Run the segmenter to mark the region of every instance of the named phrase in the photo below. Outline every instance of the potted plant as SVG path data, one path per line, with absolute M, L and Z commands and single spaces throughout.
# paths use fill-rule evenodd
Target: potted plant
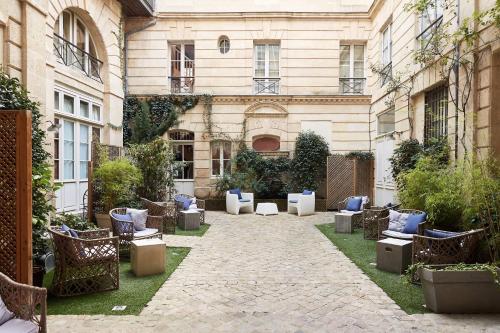
M 141 179 L 140 171 L 125 158 L 120 158 L 115 160 L 105 160 L 94 170 L 93 179 L 96 183 L 100 193 L 100 205 L 103 211 L 95 214 L 99 228 L 106 228 L 111 229 L 111 221 L 108 212 L 112 209 L 122 205 L 129 205 L 136 198 L 135 190 L 140 183 Z

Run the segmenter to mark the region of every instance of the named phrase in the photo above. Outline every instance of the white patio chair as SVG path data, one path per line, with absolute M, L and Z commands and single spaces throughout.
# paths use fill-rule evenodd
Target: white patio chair
M 239 199 L 237 194 L 232 194 L 228 191 L 226 191 L 226 211 L 230 214 L 237 215 L 241 212 L 252 213 L 254 212 L 254 197 L 253 193 L 241 193 L 242 199 Z
M 315 192 L 311 192 L 313 194 L 307 195 L 300 193 L 289 193 L 287 200 L 288 209 L 288 213 L 293 214 L 297 214 L 298 216 L 302 216 L 311 215 L 315 213 Z

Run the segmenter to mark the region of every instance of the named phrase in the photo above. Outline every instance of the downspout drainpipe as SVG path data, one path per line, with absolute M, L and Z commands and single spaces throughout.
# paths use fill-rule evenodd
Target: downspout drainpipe
M 455 100 L 456 104 L 455 111 L 455 164 L 458 160 L 458 139 L 459 135 L 458 131 L 459 113 L 458 106 L 459 100 L 458 102 L 459 96 L 459 70 L 460 48 L 460 41 L 457 41 L 455 48 L 455 66 L 454 70 L 455 74 Z M 460 25 L 460 0 L 456 0 L 457 14 L 456 12 L 457 18 L 457 30 Z M 465 116 L 465 109 L 464 111 L 464 118 Z M 463 130 L 465 131 L 465 127 Z
M 128 38 L 132 35 L 139 32 L 143 31 L 153 26 L 157 23 L 157 19 L 155 17 L 154 19 L 144 26 L 128 31 L 124 33 L 124 87 L 124 93 L 126 97 L 128 94 Z

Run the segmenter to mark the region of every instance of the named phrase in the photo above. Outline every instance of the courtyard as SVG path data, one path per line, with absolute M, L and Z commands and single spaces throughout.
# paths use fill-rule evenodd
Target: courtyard
M 315 225 L 333 222 L 333 212 L 321 213 L 301 218 L 285 213 L 265 217 L 252 214 L 235 215 L 209 211 L 207 215 L 207 222 L 212 225 L 203 237 L 163 235 L 167 246 L 180 247 L 190 247 L 191 251 L 177 269 L 163 285 L 138 316 L 48 316 L 48 332 L 298 332 L 500 332 L 500 315 L 440 315 L 431 313 L 408 315 L 320 232 Z

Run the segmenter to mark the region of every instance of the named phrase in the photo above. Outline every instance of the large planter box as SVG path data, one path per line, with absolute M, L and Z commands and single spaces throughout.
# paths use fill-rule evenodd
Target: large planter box
M 423 267 L 420 276 L 427 308 L 436 313 L 496 313 L 500 313 L 500 285 L 496 284 L 490 271 L 453 271 L 433 270 Z
M 208 211 L 226 211 L 226 206 L 225 199 L 205 199 L 205 209 Z M 258 203 L 269 202 L 276 203 L 278 207 L 278 210 L 283 212 L 287 210 L 287 199 L 254 199 L 255 209 Z M 318 212 L 326 212 L 326 199 L 316 199 L 315 206 L 315 210 Z

